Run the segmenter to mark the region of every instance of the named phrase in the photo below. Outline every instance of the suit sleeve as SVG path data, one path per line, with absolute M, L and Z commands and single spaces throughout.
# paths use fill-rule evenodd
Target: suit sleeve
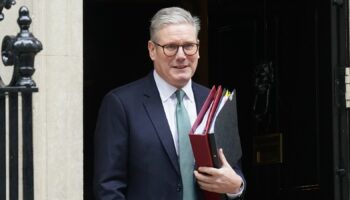
M 126 118 L 126 113 L 120 100 L 116 94 L 108 93 L 103 100 L 99 112 L 96 126 L 94 142 L 95 142 L 94 169 L 94 191 L 96 199 L 97 200 L 125 199 L 125 193 L 128 179 L 127 175 L 128 135 L 128 128 Z

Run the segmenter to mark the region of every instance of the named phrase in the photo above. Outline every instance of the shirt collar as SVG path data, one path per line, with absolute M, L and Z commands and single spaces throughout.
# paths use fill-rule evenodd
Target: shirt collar
M 170 98 L 171 98 L 177 89 L 177 88 L 173 86 L 168 83 L 161 77 L 160 77 L 158 73 L 154 70 L 153 74 L 158 90 L 159 91 L 162 102 L 166 101 Z M 185 93 L 188 98 L 191 102 L 194 102 L 194 97 L 192 89 L 192 81 L 190 80 L 182 89 Z

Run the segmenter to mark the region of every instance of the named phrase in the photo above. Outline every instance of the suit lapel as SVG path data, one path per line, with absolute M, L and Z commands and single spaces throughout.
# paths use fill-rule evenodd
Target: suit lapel
M 168 156 L 177 173 L 180 175 L 180 172 L 178 160 L 178 156 L 177 156 L 172 135 L 162 104 L 159 94 L 152 75 L 152 77 L 148 76 L 150 81 L 150 86 L 145 92 L 144 106 L 154 126 L 160 140 L 164 148 L 164 149 Z
M 177 173 L 180 175 L 179 163 L 175 148 L 174 143 L 169 125 L 167 120 L 157 88 L 152 73 L 148 74 L 148 81 L 145 88 L 148 88 L 144 92 L 144 105 L 145 109 L 149 116 L 154 126 L 160 140 L 164 148 L 164 149 L 168 156 Z M 197 113 L 199 112 L 206 98 L 207 93 L 200 92 L 197 85 L 193 82 L 192 87 L 196 103 Z
M 196 104 L 197 115 L 200 112 L 201 108 L 205 101 L 207 97 L 208 93 L 209 92 L 205 93 L 204 92 L 199 90 L 197 84 L 193 82 L 192 83 L 192 89 L 193 91 Z

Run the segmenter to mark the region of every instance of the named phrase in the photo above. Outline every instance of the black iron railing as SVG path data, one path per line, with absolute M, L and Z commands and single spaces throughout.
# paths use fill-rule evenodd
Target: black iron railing
M 9 190 L 9 200 L 18 200 L 20 183 L 22 183 L 23 197 L 24 200 L 34 200 L 33 156 L 33 126 L 32 97 L 33 93 L 39 91 L 32 77 L 35 71 L 34 64 L 34 59 L 37 53 L 42 50 L 42 45 L 40 41 L 36 39 L 29 30 L 31 19 L 29 15 L 29 11 L 27 7 L 23 6 L 19 10 L 19 16 L 17 22 L 20 28 L 20 32 L 15 36 L 5 36 L 2 42 L 2 60 L 5 66 L 14 66 L 12 78 L 9 84 L 5 84 L 0 76 L 0 200 L 6 200 L 7 192 L 7 183 Z M 0 0 L 0 21 L 4 18 L 2 11 L 3 7 L 9 8 L 16 2 L 13 0 Z M 18 173 L 19 169 L 19 159 L 22 159 L 22 173 L 23 175 L 22 182 L 20 182 Z M 22 157 L 19 157 L 19 138 L 22 137 Z M 7 165 L 9 167 L 7 175 Z M 19 106 L 21 102 L 21 110 Z M 19 133 L 23 134 L 20 137 Z

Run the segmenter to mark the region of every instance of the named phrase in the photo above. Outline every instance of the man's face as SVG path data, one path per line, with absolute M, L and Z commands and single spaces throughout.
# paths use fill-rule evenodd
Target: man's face
M 195 72 L 197 67 L 199 56 L 199 50 L 193 55 L 189 55 L 191 56 L 185 54 L 182 47 L 179 48 L 176 54 L 172 56 L 168 56 L 164 54 L 162 47 L 158 46 L 151 41 L 148 41 L 148 48 L 150 57 L 153 61 L 155 69 L 160 76 L 170 84 L 178 88 L 183 87 L 191 78 Z M 179 25 L 170 25 L 166 26 L 159 31 L 156 36 L 157 41 L 153 41 L 161 46 L 170 44 L 181 45 L 192 43 L 198 43 L 196 35 L 196 31 L 194 27 L 188 24 L 181 24 Z

